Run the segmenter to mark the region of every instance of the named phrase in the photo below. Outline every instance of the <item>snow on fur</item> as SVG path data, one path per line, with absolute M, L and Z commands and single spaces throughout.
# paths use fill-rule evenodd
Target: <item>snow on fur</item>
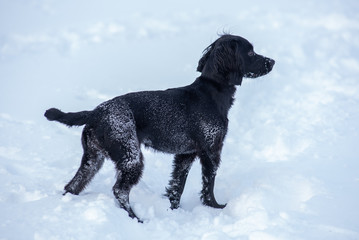
M 149 4 L 110 2 L 99 5 L 95 3 L 69 2 L 58 3 L 46 1 L 16 3 L 8 1 L 0 3 L 2 21 L 0 31 L 0 155 L 0 239 L 221 239 L 262 239 L 359 239 L 359 232 L 357 204 L 359 200 L 358 151 L 359 96 L 358 25 L 358 5 L 356 1 L 297 1 L 278 1 L 205 3 L 189 1 L 168 4 L 165 0 Z M 173 156 L 156 153 L 143 148 L 146 164 L 142 180 L 131 192 L 131 203 L 135 211 L 145 219 L 145 224 L 138 224 L 116 205 L 111 189 L 115 181 L 113 164 L 107 160 L 97 176 L 82 194 L 62 196 L 63 187 L 76 171 L 82 155 L 79 138 L 82 128 L 70 128 L 48 122 L 41 115 L 48 107 L 61 105 L 65 109 L 77 110 L 90 109 L 104 100 L 104 96 L 116 96 L 129 92 L 182 86 L 192 82 L 196 78 L 195 68 L 202 49 L 213 41 L 223 29 L 250 39 L 258 51 L 275 59 L 276 65 L 272 73 L 261 79 L 245 79 L 236 94 L 236 101 L 230 112 L 229 127 L 222 153 L 222 162 L 217 174 L 215 194 L 219 202 L 228 202 L 223 211 L 202 206 L 199 197 L 201 186 L 201 170 L 198 162 L 193 163 L 179 209 L 171 211 L 169 200 L 163 196 L 169 179 Z M 208 127 L 208 139 L 215 129 Z

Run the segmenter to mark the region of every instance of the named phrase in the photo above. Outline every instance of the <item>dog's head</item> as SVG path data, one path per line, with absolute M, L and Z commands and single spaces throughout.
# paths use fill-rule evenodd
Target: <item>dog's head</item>
M 245 39 L 241 37 L 227 34 L 224 34 L 204 50 L 204 53 L 198 64 L 197 71 L 201 72 L 203 77 L 209 78 L 218 82 L 231 85 L 241 85 L 242 79 L 243 77 L 254 78 L 262 76 L 270 72 L 274 65 L 275 61 L 269 58 L 256 54 L 253 49 L 253 45 Z

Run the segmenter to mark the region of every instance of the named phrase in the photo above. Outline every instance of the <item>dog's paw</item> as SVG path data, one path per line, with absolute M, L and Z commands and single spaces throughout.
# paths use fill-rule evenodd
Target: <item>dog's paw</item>
M 221 204 L 217 203 L 216 199 L 213 197 L 209 197 L 201 196 L 201 200 L 203 204 L 203 205 L 219 209 L 221 209 L 225 208 L 227 204 Z

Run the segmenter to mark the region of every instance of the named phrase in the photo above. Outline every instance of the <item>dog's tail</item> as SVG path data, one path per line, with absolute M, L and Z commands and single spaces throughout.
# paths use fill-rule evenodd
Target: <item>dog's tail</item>
M 80 126 L 85 124 L 88 123 L 91 116 L 92 111 L 85 111 L 73 113 L 72 112 L 68 113 L 65 113 L 55 108 L 51 108 L 46 111 L 44 115 L 49 121 L 57 121 L 61 123 L 65 124 L 70 127 L 73 126 Z

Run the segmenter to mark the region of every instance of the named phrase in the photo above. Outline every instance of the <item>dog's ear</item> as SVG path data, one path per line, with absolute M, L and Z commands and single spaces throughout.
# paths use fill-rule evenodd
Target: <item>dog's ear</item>
M 222 71 L 225 76 L 227 81 L 229 85 L 241 85 L 243 77 L 243 60 L 241 55 L 240 48 L 238 41 L 232 40 L 234 39 L 230 39 L 222 42 L 218 49 L 219 53 L 217 56 L 218 60 L 217 61 L 219 71 Z
M 220 46 L 219 39 L 218 39 L 205 49 L 202 57 L 199 61 L 198 68 L 197 66 L 197 71 L 201 72 L 203 76 L 219 82 L 223 79 L 221 64 L 222 54 L 222 47 Z
M 216 43 L 212 43 L 211 45 L 206 48 L 203 52 L 203 55 L 199 61 L 197 69 L 198 72 L 202 72 L 204 67 L 206 64 L 211 53 L 212 53 L 213 47 L 213 45 Z
M 242 81 L 243 75 L 243 67 L 242 60 L 239 49 L 237 45 L 238 43 L 232 40 L 228 39 L 224 39 L 220 41 L 220 39 L 211 44 L 208 48 L 206 48 L 203 56 L 200 60 L 197 70 L 201 72 L 203 76 L 210 78 L 223 84 L 225 80 L 225 82 L 230 85 L 240 85 Z

